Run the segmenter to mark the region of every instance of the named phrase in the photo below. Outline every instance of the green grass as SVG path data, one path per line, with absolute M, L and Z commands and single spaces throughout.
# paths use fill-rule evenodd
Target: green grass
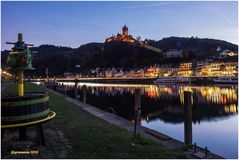
M 61 96 L 56 95 L 50 91 L 49 93 L 50 99 L 49 104 L 52 110 L 56 112 L 57 116 L 52 120 L 44 125 L 44 128 L 49 128 L 53 131 L 58 131 L 63 133 L 67 143 L 60 137 L 49 132 L 46 132 L 46 138 L 49 145 L 54 151 L 56 155 L 55 157 L 47 157 L 50 158 L 56 158 L 60 157 L 57 154 L 61 152 L 62 149 L 68 150 L 67 154 L 60 158 L 130 158 L 185 158 L 184 154 L 180 151 L 170 150 L 166 149 L 162 144 L 157 143 L 138 135 L 136 140 L 133 139 L 133 134 L 125 129 L 120 128 L 102 120 L 86 112 L 72 104 L 68 102 Z M 32 84 L 26 83 L 25 88 L 26 91 L 47 91 L 43 87 Z M 5 89 L 3 93 L 11 93 L 17 91 L 16 85 L 13 85 Z M 70 150 L 66 145 L 71 146 Z

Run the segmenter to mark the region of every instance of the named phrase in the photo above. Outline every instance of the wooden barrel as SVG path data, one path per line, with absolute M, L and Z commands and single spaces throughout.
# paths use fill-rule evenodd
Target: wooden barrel
M 50 109 L 48 105 L 49 98 L 48 93 L 42 92 L 26 92 L 24 96 L 20 97 L 16 94 L 12 94 L 2 95 L 1 106 L 1 121 L 2 125 L 8 125 L 25 123 L 43 119 L 47 117 L 50 111 Z

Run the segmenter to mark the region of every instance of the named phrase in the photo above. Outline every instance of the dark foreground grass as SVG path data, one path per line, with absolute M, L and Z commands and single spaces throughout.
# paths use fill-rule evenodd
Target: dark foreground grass
M 49 93 L 50 99 L 49 104 L 52 110 L 56 112 L 57 116 L 52 120 L 44 125 L 44 128 L 46 139 L 48 146 L 39 148 L 39 157 L 35 158 L 102 158 L 170 158 L 185 158 L 181 151 L 169 150 L 160 144 L 147 139 L 139 135 L 138 135 L 136 140 L 134 140 L 131 132 L 108 123 L 88 113 L 68 102 L 61 96 L 56 95 L 51 92 Z M 26 84 L 25 87 L 26 91 L 47 91 L 43 87 L 32 84 Z M 17 88 L 16 85 L 12 85 L 4 90 L 3 93 L 16 92 Z M 44 152 L 52 152 L 51 154 L 47 154 Z M 51 156 L 53 157 L 46 157 Z

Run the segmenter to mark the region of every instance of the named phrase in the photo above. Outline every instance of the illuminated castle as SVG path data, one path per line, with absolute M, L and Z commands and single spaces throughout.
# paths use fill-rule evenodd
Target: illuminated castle
M 113 35 L 112 36 L 112 37 L 106 39 L 105 43 L 106 41 L 106 43 L 114 41 L 121 41 L 131 43 L 136 43 L 136 42 L 141 44 L 145 44 L 147 40 L 143 41 L 140 41 L 133 38 L 133 36 L 129 35 L 128 32 L 128 28 L 125 24 L 122 28 L 122 34 L 119 34 L 118 32 L 117 36 Z

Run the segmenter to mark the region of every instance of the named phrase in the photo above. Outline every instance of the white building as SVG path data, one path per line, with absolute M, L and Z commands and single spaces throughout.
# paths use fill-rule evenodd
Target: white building
M 182 58 L 182 50 L 172 49 L 168 50 L 170 51 L 164 52 L 164 56 L 167 58 L 175 58 L 179 57 Z

